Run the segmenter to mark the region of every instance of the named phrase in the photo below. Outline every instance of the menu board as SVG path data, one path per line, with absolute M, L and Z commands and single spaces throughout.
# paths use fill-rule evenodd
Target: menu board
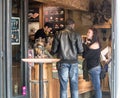
M 53 28 L 56 30 L 60 30 L 64 28 L 65 26 L 65 21 L 64 23 L 65 19 L 65 12 L 63 8 L 57 7 L 44 7 L 44 22 L 49 22 L 53 23 Z

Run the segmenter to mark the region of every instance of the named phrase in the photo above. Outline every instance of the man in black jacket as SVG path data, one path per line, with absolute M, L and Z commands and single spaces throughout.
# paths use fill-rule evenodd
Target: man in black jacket
M 59 63 L 58 61 L 57 67 L 58 69 L 58 73 L 60 84 L 60 98 L 67 98 L 67 84 L 69 79 L 70 83 L 70 88 L 71 94 L 71 98 L 78 98 L 78 54 L 82 53 L 83 51 L 82 43 L 81 39 L 80 34 L 75 32 L 74 30 L 75 24 L 74 20 L 70 19 L 67 19 L 66 22 L 66 28 L 63 30 L 59 31 L 58 35 L 56 35 L 53 41 L 51 52 L 51 54 L 57 54 L 57 57 L 61 59 Z

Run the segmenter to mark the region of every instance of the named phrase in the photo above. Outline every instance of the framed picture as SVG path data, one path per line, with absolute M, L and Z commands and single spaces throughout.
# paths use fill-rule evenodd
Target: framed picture
M 11 41 L 12 45 L 19 45 L 20 43 L 20 18 L 18 17 L 12 17 L 11 22 Z

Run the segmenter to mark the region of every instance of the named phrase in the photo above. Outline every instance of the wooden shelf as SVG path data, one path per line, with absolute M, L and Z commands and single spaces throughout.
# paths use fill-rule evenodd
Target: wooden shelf
M 112 28 L 112 19 L 111 18 L 108 20 L 109 21 L 102 24 L 99 24 L 93 25 L 93 27 L 98 28 L 107 28 L 105 29 L 110 28 Z
M 107 28 L 105 29 L 110 28 L 111 28 L 111 25 L 109 24 L 102 24 L 98 25 L 94 25 L 93 27 L 98 28 Z

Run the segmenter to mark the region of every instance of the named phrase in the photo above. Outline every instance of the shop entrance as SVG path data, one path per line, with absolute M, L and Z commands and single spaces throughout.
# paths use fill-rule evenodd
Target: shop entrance
M 28 84 L 27 74 L 28 68 L 21 60 L 23 58 L 27 57 L 27 35 L 26 31 L 27 33 L 26 27 L 27 29 L 26 23 L 27 25 L 26 16 L 27 18 L 27 13 L 25 9 L 27 9 L 26 7 L 28 3 L 27 4 L 27 0 L 1 0 L 0 3 L 0 12 L 1 16 L 0 25 L 0 32 L 3 32 L 1 33 L 0 34 L 0 80 L 0 98 L 28 98 L 29 94 Z
M 27 93 L 29 92 L 27 82 L 28 79 L 27 78 L 28 75 L 26 74 L 27 72 L 27 66 L 25 65 L 24 64 L 21 60 L 23 57 L 24 59 L 27 54 L 27 48 L 26 39 L 27 41 L 26 33 L 26 31 L 27 33 L 25 24 L 27 24 L 27 22 L 25 20 L 27 13 L 26 11 L 26 13 L 24 12 L 27 5 L 24 4 L 27 4 L 27 0 L 12 0 L 12 5 L 11 9 L 12 13 L 11 18 L 11 35 L 10 33 L 11 39 L 11 65 L 12 63 L 11 70 L 11 79 L 12 77 L 11 82 L 12 86 L 11 87 L 11 95 L 16 98 L 21 97 L 21 98 L 25 98 L 28 97 L 29 94 Z

